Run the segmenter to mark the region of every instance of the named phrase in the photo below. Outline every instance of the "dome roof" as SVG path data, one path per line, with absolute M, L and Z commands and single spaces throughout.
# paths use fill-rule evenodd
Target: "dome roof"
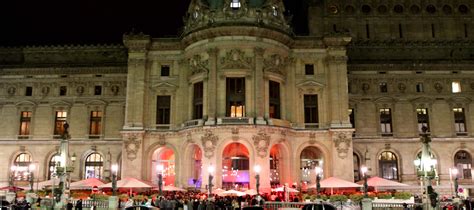
M 185 25 L 183 35 L 187 35 L 200 30 L 222 26 L 256 26 L 275 30 L 289 34 L 291 33 L 291 29 L 283 13 L 285 10 L 282 0 L 192 0 L 189 6 L 186 16 L 184 17 Z

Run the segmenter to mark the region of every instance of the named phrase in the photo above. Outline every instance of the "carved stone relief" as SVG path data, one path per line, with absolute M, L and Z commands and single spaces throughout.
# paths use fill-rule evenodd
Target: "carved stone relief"
M 85 90 L 84 86 L 77 86 L 76 88 L 76 92 L 79 96 L 83 95 L 83 94 Z
M 159 145 L 163 146 L 166 145 L 166 141 L 165 134 L 159 134 L 158 141 Z
M 229 51 L 228 51 L 225 56 L 221 59 L 221 64 L 223 69 L 250 69 L 252 66 L 252 58 L 248 57 L 245 57 L 245 53 L 242 51 L 238 49 L 233 49 Z
M 193 75 L 201 73 L 207 73 L 208 71 L 208 60 L 202 60 L 202 57 L 199 55 L 194 55 L 192 58 L 188 59 L 188 61 L 189 67 L 191 71 L 191 75 Z
M 114 96 L 118 95 L 120 89 L 118 85 L 112 85 L 111 88 L 111 92 L 112 92 Z
M 276 73 L 282 75 L 284 75 L 284 69 L 288 61 L 277 54 L 275 54 L 265 59 L 264 62 L 264 71 L 267 71 Z
M 128 133 L 124 135 L 124 146 L 127 153 L 127 159 L 131 161 L 135 160 L 137 157 L 137 153 L 140 149 L 142 134 L 140 133 Z
M 7 90 L 7 92 L 9 96 L 13 96 L 16 92 L 16 88 L 14 87 L 9 87 Z
M 316 133 L 312 132 L 314 133 L 310 133 L 309 136 L 309 143 L 311 144 L 315 144 L 316 142 Z
M 440 93 L 442 92 L 443 86 L 442 87 L 441 83 L 435 83 L 434 87 L 437 92 Z
M 367 93 L 370 88 L 370 85 L 367 83 L 363 83 L 362 88 L 363 93 Z
M 405 93 L 406 89 L 406 85 L 403 83 L 399 83 L 398 86 L 398 88 L 401 93 Z
M 204 156 L 208 158 L 208 159 L 212 157 L 214 155 L 214 151 L 217 144 L 218 138 L 211 130 L 206 130 L 204 135 L 201 137 L 202 145 L 204 149 Z
M 266 134 L 264 130 L 259 130 L 259 132 L 255 135 L 252 137 L 254 145 L 257 151 L 257 155 L 262 158 L 266 157 L 268 148 L 270 144 L 270 136 L 267 134 Z
M 340 159 L 344 159 L 348 156 L 348 152 L 351 145 L 351 139 L 352 141 L 351 133 L 349 132 L 335 132 L 333 136 L 333 140 L 337 151 L 338 153 L 338 157 L 342 158 Z

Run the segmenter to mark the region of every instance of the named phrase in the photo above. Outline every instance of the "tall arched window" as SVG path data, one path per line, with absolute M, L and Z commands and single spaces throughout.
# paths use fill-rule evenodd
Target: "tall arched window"
M 358 181 L 361 180 L 360 169 L 361 165 L 360 164 L 360 160 L 357 154 L 355 153 L 353 153 L 353 157 L 354 173 L 354 181 Z
M 472 160 L 471 156 L 467 151 L 461 150 L 462 151 L 458 151 L 455 155 L 454 162 L 455 167 L 457 168 L 459 172 L 458 177 L 464 179 L 471 179 L 472 175 L 471 174 L 471 168 Z
M 56 165 L 60 162 L 61 158 L 62 157 L 58 154 L 54 154 L 56 155 L 52 156 L 49 162 L 49 169 L 47 173 L 48 173 L 48 180 L 52 179 L 51 178 L 52 172 L 54 172 L 55 168 Z
M 86 158 L 85 167 L 85 172 L 84 176 L 86 179 L 89 178 L 96 178 L 100 179 L 102 178 L 103 166 L 103 156 L 97 153 L 92 153 Z
M 12 172 L 14 176 L 14 179 L 20 181 L 25 181 L 29 180 L 29 167 L 32 162 L 32 160 L 31 155 L 30 155 L 26 153 L 19 153 L 21 154 L 17 155 L 13 163 Z
M 383 151 L 379 157 L 379 174 L 380 174 L 382 178 L 387 179 L 394 180 L 398 180 L 398 167 L 397 158 L 395 154 L 391 152 L 387 151 L 384 152 Z

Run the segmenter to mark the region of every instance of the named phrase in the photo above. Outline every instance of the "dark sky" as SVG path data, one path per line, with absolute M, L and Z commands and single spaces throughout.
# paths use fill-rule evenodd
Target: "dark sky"
M 114 0 L 64 0 L 60 1 L 44 0 L 0 0 L 0 46 L 42 45 L 55 44 L 78 44 L 101 43 L 121 43 L 122 34 L 129 31 L 133 28 L 155 37 L 176 36 L 183 24 L 182 18 L 185 14 L 190 0 L 132 0 L 126 1 Z M 303 0 L 284 0 L 286 6 L 293 16 L 294 27 L 297 34 L 304 34 L 307 30 L 305 26 L 306 12 L 304 11 Z

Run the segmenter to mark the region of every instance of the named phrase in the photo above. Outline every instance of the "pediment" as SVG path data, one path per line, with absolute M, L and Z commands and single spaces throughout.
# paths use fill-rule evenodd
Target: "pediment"
M 178 87 L 178 86 L 168 82 L 159 82 L 152 86 L 153 89 L 177 89 Z
M 425 97 L 417 97 L 419 98 L 412 99 L 411 102 L 414 103 L 427 103 L 429 104 L 434 102 L 435 101 L 431 98 Z
M 87 105 L 98 105 L 103 106 L 107 104 L 108 103 L 102 100 L 91 100 L 84 103 Z
M 51 103 L 51 106 L 58 107 L 70 107 L 73 105 L 69 103 L 64 101 L 55 101 Z
M 297 87 L 316 87 L 314 86 L 319 87 L 325 87 L 325 84 L 312 80 L 307 80 L 309 81 L 305 81 L 301 83 L 297 84 Z
M 396 99 L 391 97 L 388 97 L 384 96 L 386 97 L 381 97 L 374 100 L 377 103 L 395 103 L 396 101 Z
M 27 100 L 22 101 L 18 102 L 14 105 L 18 107 L 21 106 L 28 106 L 30 107 L 38 105 L 35 103 L 35 102 Z

